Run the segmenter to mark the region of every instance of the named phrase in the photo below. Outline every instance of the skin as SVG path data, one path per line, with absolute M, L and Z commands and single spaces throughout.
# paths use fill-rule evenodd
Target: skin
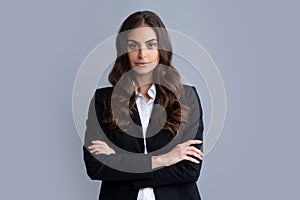
M 137 83 L 140 87 L 139 86 L 139 91 L 143 96 L 147 102 L 150 98 L 147 92 L 151 85 L 153 73 L 153 71 L 159 62 L 158 40 L 155 31 L 150 27 L 146 24 L 142 24 L 142 25 L 135 29 L 131 31 L 128 35 L 127 51 L 130 64 L 130 67 L 134 70 Z
M 128 40 L 127 47 L 128 55 L 130 66 L 134 71 L 136 80 L 139 86 L 139 91 L 147 102 L 150 98 L 147 92 L 151 85 L 153 73 L 153 71 L 159 62 L 158 40 L 155 31 L 150 27 L 146 24 L 142 24 L 142 25 L 135 29 L 130 32 L 128 36 Z M 199 140 L 189 140 L 185 142 L 180 144 L 179 144 L 170 151 L 168 153 L 156 156 L 152 156 L 152 169 L 160 167 L 169 166 L 173 165 L 183 160 L 185 160 L 199 164 L 199 162 L 196 158 L 203 160 L 203 153 L 198 149 L 192 145 L 196 144 L 200 144 L 203 142 Z M 105 155 L 115 154 L 115 151 L 104 142 L 97 140 L 92 142 L 92 143 L 88 148 L 90 152 L 96 155 L 101 154 L 107 154 Z

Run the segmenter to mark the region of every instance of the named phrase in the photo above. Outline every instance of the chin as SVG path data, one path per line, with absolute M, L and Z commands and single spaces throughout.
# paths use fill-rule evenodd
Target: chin
M 135 68 L 134 70 L 136 74 L 142 75 L 146 75 L 151 73 L 152 71 L 153 73 L 154 68 L 148 69 Z
M 147 66 L 149 67 L 143 67 L 137 66 L 132 69 L 134 70 L 136 74 L 142 75 L 146 75 L 152 72 L 153 72 L 153 71 L 155 67 L 154 65 L 154 67 L 150 66 L 152 67 Z

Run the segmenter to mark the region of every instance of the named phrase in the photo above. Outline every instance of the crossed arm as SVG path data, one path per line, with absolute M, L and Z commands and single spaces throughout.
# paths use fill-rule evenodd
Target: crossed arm
M 195 89 L 191 93 L 193 101 L 189 103 L 192 108 L 197 105 L 200 112 L 200 116 L 191 114 L 191 120 L 189 121 L 196 129 L 197 133 L 194 138 L 189 138 L 185 140 L 166 153 L 158 155 L 144 154 L 134 155 L 122 154 L 116 153 L 116 150 L 110 147 L 106 141 L 96 138 L 90 138 L 86 141 L 84 149 L 84 156 L 87 172 L 90 178 L 100 180 L 109 181 L 132 180 L 135 188 L 152 187 L 176 183 L 196 181 L 199 175 L 203 157 L 203 154 L 199 147 L 202 142 L 202 134 L 203 130 L 201 105 Z M 148 169 L 149 172 L 137 173 L 130 173 L 114 169 L 106 165 L 105 163 L 114 162 L 114 164 L 121 165 L 129 161 L 131 161 L 130 165 L 134 166 L 137 165 L 145 165 L 140 168 Z M 99 123 L 94 121 L 92 122 L 90 116 L 91 109 L 95 106 L 91 104 L 89 115 L 89 119 L 87 121 L 87 132 L 97 134 L 91 123 Z M 107 162 L 100 162 L 101 159 Z
M 180 144 L 179 144 L 170 151 L 164 154 L 156 156 L 151 156 L 151 163 L 152 169 L 155 169 L 161 167 L 165 167 L 173 165 L 179 162 L 184 160 L 192 162 L 198 164 L 201 162 L 194 158 L 198 158 L 200 160 L 204 159 L 203 158 L 203 154 L 200 149 L 199 149 L 191 145 L 200 144 L 203 142 L 199 140 L 189 140 Z M 96 155 L 102 154 L 106 155 L 115 154 L 115 150 L 108 146 L 105 142 L 99 140 L 95 140 L 93 141 L 92 141 L 90 146 L 88 146 L 89 152 Z

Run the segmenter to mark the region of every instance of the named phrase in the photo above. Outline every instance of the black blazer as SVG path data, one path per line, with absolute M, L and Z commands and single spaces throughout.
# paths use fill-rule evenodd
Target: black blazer
M 89 110 L 88 118 L 86 122 L 85 144 L 83 148 L 85 165 L 88 176 L 93 180 L 101 180 L 102 182 L 99 198 L 101 200 L 136 200 L 140 188 L 149 187 L 153 188 L 156 200 L 163 200 L 167 199 L 178 200 L 197 200 L 201 199 L 196 183 L 199 176 L 202 163 L 196 164 L 189 161 L 181 161 L 174 165 L 156 170 L 151 170 L 151 156 L 166 153 L 178 144 L 190 139 L 196 139 L 203 140 L 203 133 L 202 110 L 200 100 L 194 87 L 184 85 L 184 91 L 185 97 L 184 104 L 190 107 L 190 115 L 187 128 L 179 132 L 175 138 L 172 138 L 170 134 L 165 130 L 161 130 L 156 134 L 150 137 L 147 137 L 146 142 L 148 154 L 144 154 L 144 143 L 142 138 L 132 136 L 120 130 L 110 129 L 99 124 L 105 116 L 103 112 L 111 96 L 113 87 L 97 89 L 94 97 L 91 102 Z M 116 151 L 116 154 L 106 155 L 94 155 L 90 154 L 86 147 L 90 145 L 92 140 L 101 140 L 105 142 Z M 141 125 L 140 119 L 137 109 L 134 109 L 132 118 L 134 123 Z M 141 127 L 134 130 L 142 135 Z M 155 106 L 152 112 L 152 118 L 155 111 Z M 151 127 L 151 117 L 148 128 Z M 202 145 L 196 145 L 198 149 Z

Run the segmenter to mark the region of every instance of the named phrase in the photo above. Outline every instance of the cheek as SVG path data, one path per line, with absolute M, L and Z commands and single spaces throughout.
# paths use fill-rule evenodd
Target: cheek
M 133 62 L 133 61 L 135 57 L 134 52 L 130 52 L 129 54 L 128 52 L 128 58 L 130 63 Z
M 159 53 L 160 52 L 156 51 L 154 52 L 153 52 L 151 56 L 153 61 L 157 62 L 158 64 L 159 60 L 159 56 L 160 58 Z
M 159 63 L 160 57 L 159 51 L 158 53 L 157 51 L 156 58 L 157 63 Z

